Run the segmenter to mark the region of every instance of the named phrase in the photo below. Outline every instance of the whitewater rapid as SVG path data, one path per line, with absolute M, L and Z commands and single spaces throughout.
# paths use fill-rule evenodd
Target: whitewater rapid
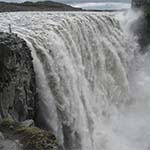
M 71 3 L 70 5 L 74 7 L 81 8 L 89 10 L 116 10 L 129 9 L 131 8 L 131 4 L 129 2 L 127 3 L 123 3 L 119 2 L 121 3 L 117 2 L 118 3 L 114 2 L 79 2 L 75 3 Z
M 40 98 L 38 116 L 37 121 L 44 127 L 51 130 L 56 136 L 59 142 L 63 146 L 65 150 L 149 150 L 150 128 L 150 118 L 147 114 L 150 112 L 148 100 L 150 96 L 148 92 L 149 83 L 150 83 L 148 67 L 140 60 L 141 65 L 137 65 L 138 58 L 142 57 L 150 58 L 147 56 L 141 56 L 139 53 L 139 47 L 135 38 L 132 33 L 123 26 L 124 23 L 120 20 L 120 16 L 113 13 L 87 13 L 79 12 L 69 13 L 32 12 L 22 12 L 18 13 L 0 13 L 0 27 L 1 31 L 8 31 L 8 24 L 12 24 L 12 31 L 16 33 L 25 40 L 32 51 L 33 60 L 37 83 L 37 90 Z

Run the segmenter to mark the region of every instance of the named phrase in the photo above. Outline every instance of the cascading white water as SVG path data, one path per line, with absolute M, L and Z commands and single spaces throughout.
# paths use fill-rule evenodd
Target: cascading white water
M 134 84 L 133 82 L 128 82 L 132 79 L 129 77 L 131 70 L 131 66 L 135 60 L 136 54 L 138 50 L 138 45 L 132 35 L 122 29 L 122 27 L 114 14 L 108 13 L 61 13 L 37 12 L 31 13 L 1 13 L 0 18 L 1 22 L 0 25 L 2 31 L 6 31 L 8 27 L 8 24 L 12 24 L 12 30 L 27 41 L 28 44 L 31 49 L 34 60 L 34 66 L 36 74 L 38 89 L 37 88 L 40 98 L 40 103 L 39 101 L 40 110 L 38 116 L 39 121 L 47 128 L 51 129 L 57 137 L 60 143 L 64 146 L 65 150 L 148 150 L 141 148 L 137 149 L 137 145 L 131 144 L 128 140 L 129 134 L 124 133 L 130 130 L 134 130 L 125 122 L 132 120 L 132 116 L 124 115 L 125 109 L 126 107 L 131 108 L 131 90 Z M 133 133 L 133 138 L 130 140 L 134 142 L 135 133 Z

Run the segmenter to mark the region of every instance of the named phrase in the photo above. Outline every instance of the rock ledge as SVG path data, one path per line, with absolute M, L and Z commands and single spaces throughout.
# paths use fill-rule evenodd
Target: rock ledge
M 26 43 L 23 39 L 19 38 L 16 34 L 0 33 L 0 118 L 5 118 L 9 117 L 15 120 L 16 121 L 23 121 L 27 119 L 32 119 L 34 120 L 36 109 L 36 88 L 35 75 L 32 60 L 31 52 Z

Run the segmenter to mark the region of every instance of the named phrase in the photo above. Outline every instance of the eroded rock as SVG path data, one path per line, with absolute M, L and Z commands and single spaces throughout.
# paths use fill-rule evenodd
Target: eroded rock
M 21 122 L 21 126 L 27 127 L 31 127 L 34 126 L 34 121 L 32 120 L 28 120 Z
M 23 121 L 27 119 L 33 119 L 35 115 L 36 101 L 36 92 L 35 75 L 32 61 L 31 52 L 27 45 L 25 41 L 18 37 L 14 34 L 2 33 L 0 33 L 0 84 L 0 118 L 12 117 L 14 120 L 19 121 Z

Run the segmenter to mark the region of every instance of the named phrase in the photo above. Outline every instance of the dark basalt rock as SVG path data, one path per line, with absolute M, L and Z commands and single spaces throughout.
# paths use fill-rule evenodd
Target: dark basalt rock
M 18 37 L 14 34 L 2 33 L 0 33 L 0 117 L 3 118 L 10 117 L 17 121 L 23 121 L 27 119 L 34 119 L 35 115 L 36 107 L 36 90 L 35 75 L 32 60 L 31 52 L 29 48 L 27 46 L 25 41 Z
M 150 11 L 147 11 L 147 8 L 145 11 L 143 8 L 143 15 L 142 15 L 132 24 L 131 29 L 138 38 L 138 42 L 141 47 L 141 52 L 144 53 L 147 51 L 150 43 L 150 27 L 149 29 L 150 25 Z

